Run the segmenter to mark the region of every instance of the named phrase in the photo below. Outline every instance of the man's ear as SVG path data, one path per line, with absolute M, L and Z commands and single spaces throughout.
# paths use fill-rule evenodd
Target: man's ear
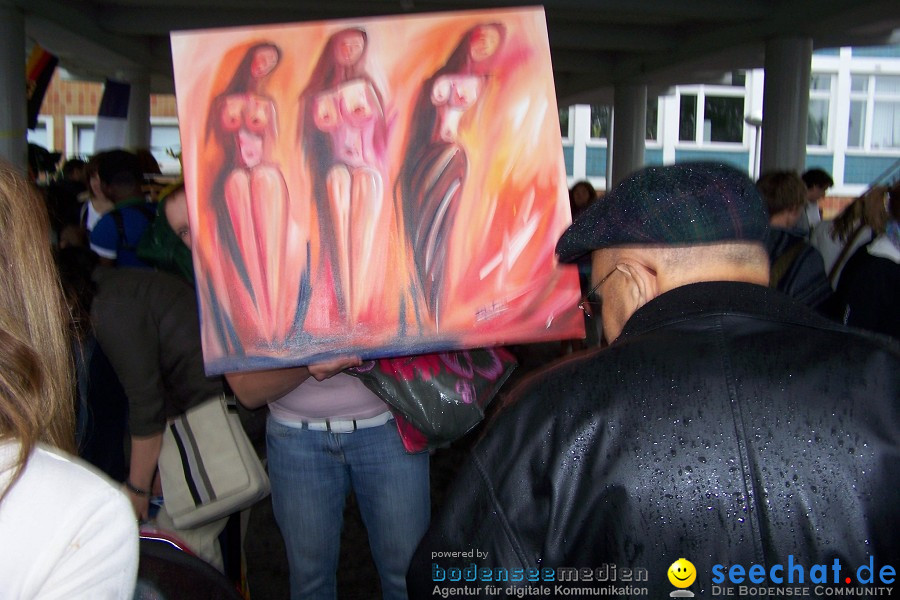
M 617 268 L 623 271 L 627 278 L 629 287 L 628 296 L 633 305 L 633 309 L 636 310 L 659 295 L 659 283 L 656 273 L 651 269 L 640 263 L 632 261 L 620 263 Z

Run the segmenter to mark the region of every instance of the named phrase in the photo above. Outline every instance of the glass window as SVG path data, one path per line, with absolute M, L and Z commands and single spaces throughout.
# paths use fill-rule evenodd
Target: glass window
M 74 129 L 76 140 L 75 145 L 76 149 L 76 155 L 81 156 L 92 156 L 94 152 L 95 127 L 94 124 L 77 124 Z
M 860 148 L 868 150 L 900 149 L 900 75 L 866 75 L 853 77 L 848 128 L 848 146 L 852 148 Z
M 812 73 L 810 79 L 809 105 L 808 109 L 807 146 L 827 146 L 829 142 L 829 130 L 830 100 L 834 74 Z
M 861 148 L 864 144 L 865 123 L 866 111 L 866 101 L 862 100 L 852 100 L 850 104 L 848 135 L 848 147 Z
M 871 141 L 872 148 L 900 148 L 900 100 L 896 101 L 876 101 L 873 110 L 872 136 Z
M 645 139 L 651 141 L 658 141 L 658 108 L 659 102 L 658 97 L 654 97 L 647 100 L 646 119 L 646 130 Z
M 742 143 L 743 137 L 744 97 L 723 97 L 706 95 L 704 103 L 704 122 L 703 141 L 708 142 Z
M 811 99 L 809 102 L 808 123 L 807 140 L 807 145 L 820 146 L 826 146 L 828 141 L 828 123 L 829 101 L 821 99 Z
M 883 94 L 896 95 L 900 95 L 900 76 L 879 75 L 875 77 L 875 94 L 878 95 Z
M 851 91 L 862 92 L 867 91 L 868 85 L 868 75 L 851 75 Z
M 591 115 L 591 122 L 590 137 L 593 139 L 608 139 L 609 137 L 611 114 L 611 110 L 609 106 L 600 106 L 590 105 Z
M 35 144 L 49 150 L 52 149 L 51 139 L 50 139 L 46 122 L 38 121 L 36 128 L 27 130 L 27 142 Z
M 680 96 L 679 131 L 679 141 L 687 141 L 692 142 L 696 140 L 697 96 L 692 94 L 685 94 Z
M 570 137 L 569 126 L 569 107 L 561 107 L 558 110 L 561 136 L 564 140 Z
M 810 78 L 810 91 L 830 91 L 831 87 L 832 75 L 829 74 L 813 73 Z
M 893 149 L 900 148 L 900 76 L 894 75 L 878 75 L 874 77 L 874 99 L 872 111 L 871 136 L 871 148 L 876 149 Z

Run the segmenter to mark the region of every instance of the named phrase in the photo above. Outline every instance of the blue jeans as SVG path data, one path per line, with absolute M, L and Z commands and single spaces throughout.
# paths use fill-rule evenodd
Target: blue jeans
M 405 576 L 410 560 L 430 522 L 429 453 L 408 454 L 404 449 L 394 422 L 349 433 L 334 433 L 306 430 L 284 425 L 269 417 L 267 425 L 268 464 L 274 513 L 287 547 L 292 599 L 336 599 L 336 580 L 345 500 L 352 486 L 366 527 L 374 561 L 379 573 L 384 598 L 403 599 L 407 598 Z

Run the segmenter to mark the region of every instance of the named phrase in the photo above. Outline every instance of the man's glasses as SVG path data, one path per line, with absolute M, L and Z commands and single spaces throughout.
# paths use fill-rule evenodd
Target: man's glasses
M 578 306 L 584 312 L 587 317 L 592 318 L 599 316 L 602 300 L 597 294 L 598 289 L 618 270 L 617 266 L 600 280 L 582 299 Z

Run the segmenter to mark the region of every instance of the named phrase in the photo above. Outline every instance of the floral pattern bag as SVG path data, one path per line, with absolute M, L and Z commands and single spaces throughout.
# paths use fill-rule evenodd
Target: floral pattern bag
M 466 434 L 483 419 L 485 410 L 517 365 L 514 357 L 506 348 L 496 347 L 383 359 L 368 362 L 347 372 L 361 379 L 364 384 L 391 406 L 395 414 L 397 425 L 407 451 L 414 452 L 445 446 Z

